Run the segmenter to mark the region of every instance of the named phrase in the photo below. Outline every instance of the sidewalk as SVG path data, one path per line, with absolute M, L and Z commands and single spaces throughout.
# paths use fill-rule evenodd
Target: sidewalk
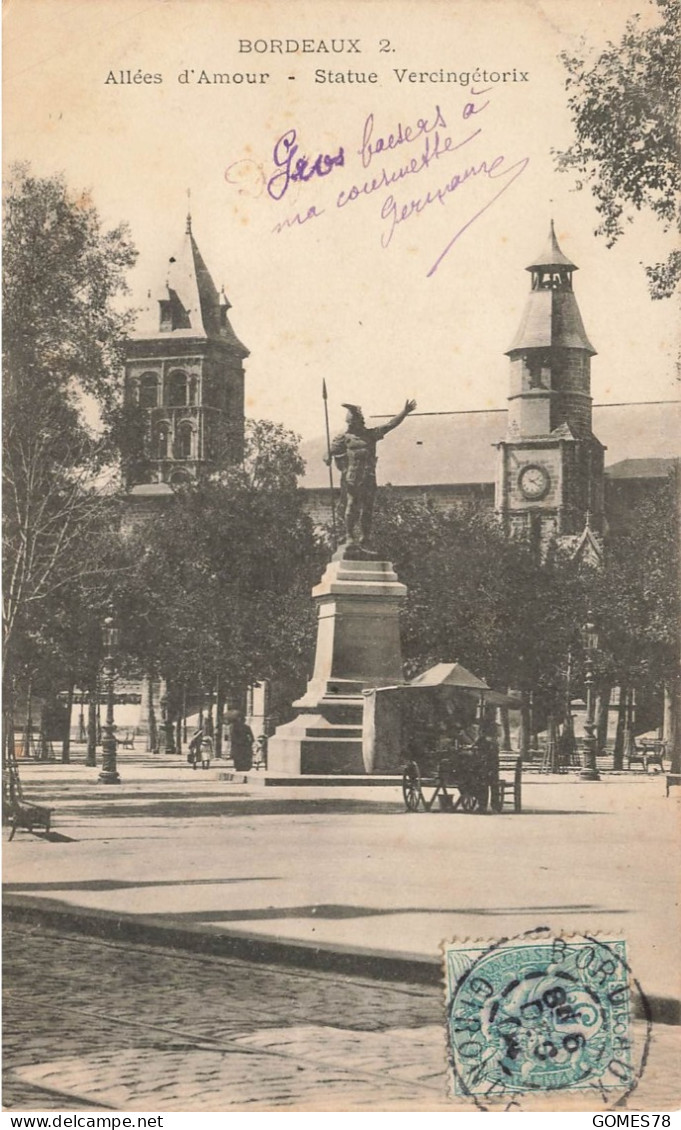
M 19 763 L 26 795 L 55 808 L 52 842 L 20 832 L 4 850 L 5 904 L 11 916 L 26 914 L 102 934 L 110 932 L 254 959 L 342 968 L 373 976 L 435 982 L 440 978 L 440 943 L 452 937 L 500 938 L 539 926 L 627 938 L 631 966 L 660 1021 L 681 1020 L 681 938 L 678 896 L 679 792 L 666 799 L 663 776 L 633 774 L 584 783 L 575 777 L 527 776 L 521 815 L 406 814 L 399 787 L 268 787 L 219 780 L 226 768 L 218 760 L 209 771 L 193 771 L 184 761 L 125 751 L 118 756 L 122 785 L 101 786 L 96 771 L 79 764 Z

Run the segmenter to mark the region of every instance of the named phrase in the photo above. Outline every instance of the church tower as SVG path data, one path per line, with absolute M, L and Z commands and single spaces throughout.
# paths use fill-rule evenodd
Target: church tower
M 193 480 L 206 471 L 241 460 L 243 453 L 244 421 L 244 361 L 249 353 L 235 335 L 228 318 L 230 304 L 224 292 L 218 292 L 197 245 L 188 215 L 183 243 L 178 253 L 169 260 L 162 283 L 155 294 L 149 291 L 149 302 L 126 346 L 125 382 L 127 403 L 139 405 L 144 413 L 144 451 L 130 473 L 129 489 L 140 483 L 170 484 Z
M 592 404 L 589 367 L 595 351 L 586 334 L 573 289 L 573 274 L 578 268 L 560 251 L 552 220 L 547 244 L 541 253 L 527 268 L 531 276 L 531 287 L 519 328 L 507 354 L 510 360 L 510 391 L 508 399 L 508 424 L 506 438 L 498 444 L 498 465 L 495 498 L 496 511 L 508 533 L 530 537 L 543 557 L 555 541 L 588 556 L 598 556 L 603 520 L 603 478 L 604 448 L 592 432 Z

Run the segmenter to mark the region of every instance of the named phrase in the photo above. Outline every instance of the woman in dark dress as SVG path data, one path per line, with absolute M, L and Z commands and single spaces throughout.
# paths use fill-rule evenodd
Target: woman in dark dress
M 237 714 L 231 724 L 230 733 L 230 747 L 235 769 L 240 772 L 247 771 L 252 768 L 252 754 L 254 738 L 251 728 L 245 722 L 242 716 Z

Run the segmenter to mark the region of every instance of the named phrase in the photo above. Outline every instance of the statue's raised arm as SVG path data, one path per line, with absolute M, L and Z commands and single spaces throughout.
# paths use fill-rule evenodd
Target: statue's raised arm
M 386 424 L 380 427 L 381 432 L 385 434 L 398 426 L 402 423 L 406 416 L 415 410 L 417 406 L 416 401 L 412 399 L 405 402 L 403 409 Z
M 346 538 L 343 547 L 343 553 L 349 556 L 378 557 L 369 547 L 376 487 L 376 443 L 397 426 L 416 408 L 415 400 L 407 400 L 402 410 L 386 424 L 367 428 L 362 410 L 358 405 L 343 404 L 347 411 L 345 434 L 335 437 L 329 449 L 341 474 L 340 512 L 344 521 Z

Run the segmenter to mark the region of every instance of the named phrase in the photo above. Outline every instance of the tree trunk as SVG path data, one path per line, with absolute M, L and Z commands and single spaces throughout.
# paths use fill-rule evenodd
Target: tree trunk
M 39 736 L 39 759 L 46 762 L 49 758 L 50 747 L 47 732 L 48 700 L 43 700 L 40 713 Z
M 175 736 L 176 753 L 181 754 L 182 752 L 182 725 L 183 719 L 181 709 L 179 709 L 176 717 Z
M 2 701 L 2 761 L 3 767 L 15 761 L 15 734 L 14 729 L 15 707 L 15 681 L 13 676 L 5 674 Z
M 522 760 L 527 760 L 530 747 L 530 730 L 531 724 L 530 695 L 529 691 L 523 690 L 521 694 L 519 747 Z
M 558 771 L 557 742 L 557 727 L 555 714 L 551 713 L 547 719 L 547 758 L 551 774 Z
M 158 753 L 159 749 L 157 723 L 154 708 L 154 680 L 152 676 L 148 675 L 149 690 L 148 705 L 148 724 L 147 747 L 148 751 L 154 753 Z
M 670 704 L 669 717 L 669 733 L 667 741 L 667 755 L 671 760 L 670 773 L 681 773 L 681 671 L 676 677 L 671 683 L 669 689 Z
M 510 750 L 511 746 L 510 723 L 510 717 L 508 708 L 504 707 L 500 709 L 500 720 L 502 732 L 502 749 L 506 750 Z M 267 729 L 265 726 L 265 733 Z
M 215 739 L 215 758 L 222 758 L 224 717 L 224 696 L 220 679 L 218 674 L 216 678 L 216 716 Z
M 13 691 L 12 680 L 6 677 L 2 706 L 2 761 L 3 767 L 7 765 L 12 758 L 13 752 L 12 748 L 14 739 L 13 726 Z
M 33 683 L 31 677 L 28 683 L 26 706 L 26 718 L 23 745 L 23 754 L 24 758 L 29 758 L 33 751 L 33 739 L 32 700 L 32 687 Z
M 79 697 L 79 730 L 78 739 L 79 743 L 85 743 L 87 740 L 87 732 L 85 724 L 84 706 L 85 702 L 85 694 L 81 686 Z
M 85 765 L 92 767 L 96 767 L 97 725 L 97 693 L 96 682 L 94 688 L 90 688 L 88 699 L 87 734 L 87 747 Z
M 71 716 L 73 708 L 74 698 L 74 682 L 70 679 L 67 696 L 66 725 L 62 742 L 61 759 L 62 763 L 70 763 L 70 746 L 71 736 L 70 732 L 71 722 Z
M 663 715 L 661 739 L 667 743 L 668 749 L 670 744 L 673 727 L 673 693 L 671 683 L 665 683 L 663 693 Z
M 17 770 L 15 756 L 14 711 L 15 705 L 15 688 L 14 679 L 10 676 L 5 675 L 4 681 L 5 685 L 2 704 L 2 760 L 3 770 L 2 779 L 3 783 L 2 792 L 2 824 L 9 821 L 10 810 L 14 800 L 14 790 Z M 11 765 L 13 772 L 9 771 Z
M 623 769 L 624 746 L 628 707 L 628 688 L 621 685 L 617 717 L 617 725 L 615 741 L 613 767 L 616 771 Z
M 211 738 L 214 738 L 215 729 L 214 720 L 214 684 L 211 682 L 208 694 L 208 707 L 206 717 L 206 731 Z
M 536 751 L 538 747 L 537 707 L 536 706 L 534 692 L 530 692 L 530 747 L 531 751 Z
M 611 693 L 611 688 L 608 684 L 601 688 L 596 697 L 595 710 L 595 717 L 596 733 L 598 744 L 598 750 L 604 750 L 607 746 L 609 709 Z

